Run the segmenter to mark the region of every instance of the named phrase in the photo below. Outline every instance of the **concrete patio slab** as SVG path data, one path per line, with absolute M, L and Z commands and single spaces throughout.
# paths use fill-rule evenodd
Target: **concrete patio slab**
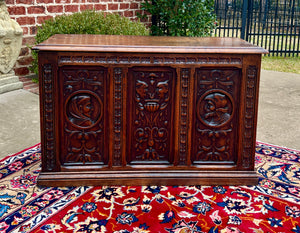
M 257 132 L 257 140 L 264 142 L 287 147 L 293 149 L 300 149 L 300 74 L 278 72 L 262 70 L 261 77 L 259 95 L 258 125 Z
M 16 153 L 20 151 L 36 144 L 40 142 L 40 130 L 39 107 L 39 96 L 22 89 L 4 93 L 0 95 L 0 158 Z

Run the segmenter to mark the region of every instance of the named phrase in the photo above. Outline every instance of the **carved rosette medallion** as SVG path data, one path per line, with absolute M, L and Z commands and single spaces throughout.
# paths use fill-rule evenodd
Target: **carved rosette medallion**
M 197 90 L 195 116 L 196 114 L 196 127 L 194 131 L 194 163 L 221 162 L 231 163 L 235 162 L 234 153 L 234 143 L 237 127 L 232 123 L 237 116 L 236 112 L 238 104 L 233 99 L 238 99 L 239 93 L 238 87 L 239 77 L 239 69 L 232 69 L 199 69 L 196 73 L 197 82 L 196 91 Z
M 105 156 L 103 151 L 104 143 L 103 115 L 104 111 L 103 101 L 104 103 L 105 79 L 106 71 L 98 68 L 79 69 L 75 70 L 71 68 L 63 68 L 61 72 L 64 78 L 64 87 L 62 95 L 64 96 L 64 114 L 63 119 L 64 137 L 64 141 L 63 145 L 66 145 L 66 148 L 62 148 L 64 151 L 62 161 L 64 163 L 69 163 L 82 164 L 91 163 L 102 164 L 105 160 Z
M 141 71 L 143 72 L 135 71 L 132 72 L 133 78 L 133 94 L 132 99 L 133 105 L 132 124 L 133 122 L 132 149 L 132 161 L 155 161 L 166 162 L 170 161 L 170 149 L 171 129 L 170 120 L 172 117 L 173 86 L 174 82 L 173 78 L 175 73 L 171 69 L 163 71 Z

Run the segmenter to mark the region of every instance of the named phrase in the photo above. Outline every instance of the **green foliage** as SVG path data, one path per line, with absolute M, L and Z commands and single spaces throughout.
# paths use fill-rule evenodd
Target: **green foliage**
M 121 16 L 117 14 L 110 14 L 101 12 L 91 11 L 84 11 L 70 15 L 66 15 L 58 16 L 53 19 L 45 21 L 38 29 L 36 37 L 36 44 L 40 43 L 44 41 L 50 37 L 55 34 L 94 34 L 117 35 L 149 35 L 149 31 L 142 23 L 138 22 L 134 22 L 127 18 Z M 32 51 L 33 60 L 31 69 L 34 73 L 38 74 L 38 65 L 37 52 Z
M 147 0 L 142 4 L 142 9 L 148 12 L 154 16 L 156 21 L 151 27 L 151 31 L 152 35 L 156 35 L 183 36 L 209 36 L 216 27 L 216 17 L 213 12 L 214 10 L 214 0 L 151 0 L 153 1 Z

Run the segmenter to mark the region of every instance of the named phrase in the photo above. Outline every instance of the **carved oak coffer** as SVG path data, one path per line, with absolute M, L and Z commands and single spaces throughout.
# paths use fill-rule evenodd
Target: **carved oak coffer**
M 38 184 L 47 186 L 76 185 L 254 185 L 257 181 L 254 165 L 259 80 L 261 55 L 268 51 L 236 38 L 201 38 L 83 35 L 56 35 L 35 47 L 39 52 L 40 97 L 42 152 L 42 170 L 38 180 Z

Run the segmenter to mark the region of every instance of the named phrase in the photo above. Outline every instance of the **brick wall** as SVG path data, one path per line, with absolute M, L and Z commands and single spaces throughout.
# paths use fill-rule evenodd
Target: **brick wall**
M 17 21 L 23 30 L 23 44 L 19 58 L 14 68 L 16 75 L 21 76 L 30 75 L 29 67 L 32 61 L 31 52 L 27 45 L 34 45 L 34 37 L 37 31 L 37 26 L 41 25 L 46 19 L 50 19 L 58 15 L 66 14 L 70 14 L 74 12 L 79 12 L 88 9 L 94 9 L 98 11 L 102 11 L 116 13 L 129 18 L 133 20 L 137 20 L 137 12 L 141 13 L 140 6 L 144 0 L 6 0 L 6 4 L 11 18 Z

